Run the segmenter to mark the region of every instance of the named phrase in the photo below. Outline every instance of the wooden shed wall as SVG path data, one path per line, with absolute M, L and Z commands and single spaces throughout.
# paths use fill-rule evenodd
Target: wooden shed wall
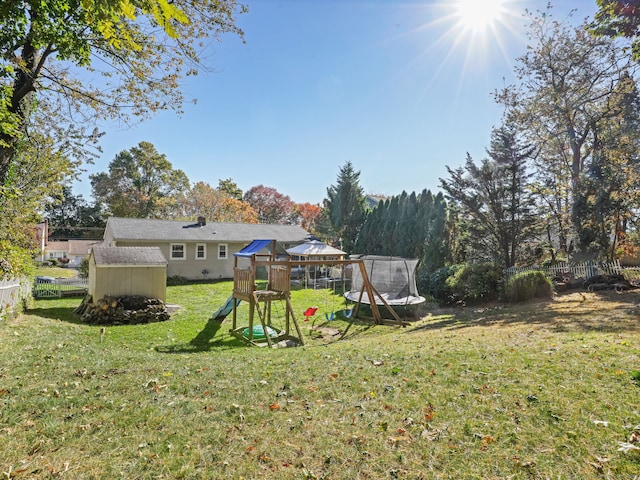
M 89 280 L 89 294 L 95 299 L 103 298 L 104 296 L 139 295 L 156 298 L 166 302 L 166 266 L 100 266 L 90 265 Z

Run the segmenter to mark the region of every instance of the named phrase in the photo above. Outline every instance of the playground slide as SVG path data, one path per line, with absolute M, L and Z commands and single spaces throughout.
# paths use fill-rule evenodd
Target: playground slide
M 210 319 L 222 322 L 226 317 L 232 311 L 233 305 L 233 295 L 227 298 L 227 300 L 224 305 L 217 310 Z M 241 300 L 237 298 L 236 302 L 236 306 L 240 304 Z

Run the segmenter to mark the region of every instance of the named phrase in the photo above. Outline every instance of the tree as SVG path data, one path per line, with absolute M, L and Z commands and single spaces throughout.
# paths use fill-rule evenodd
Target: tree
M 132 116 L 144 118 L 163 108 L 180 111 L 183 100 L 180 90 L 180 80 L 185 75 L 195 74 L 202 66 L 200 57 L 203 43 L 209 38 L 219 39 L 223 33 L 232 32 L 242 36 L 242 31 L 234 24 L 236 14 L 244 12 L 246 8 L 237 4 L 236 0 L 63 0 L 53 1 L 26 0 L 2 2 L 0 9 L 0 186 L 6 183 L 32 111 L 39 111 L 42 116 L 54 116 L 59 125 L 91 124 L 90 120 L 118 117 L 125 122 Z M 83 128 L 77 128 L 76 133 L 83 135 Z
M 514 266 L 523 255 L 524 249 L 537 233 L 533 228 L 535 221 L 533 210 L 533 200 L 526 187 L 527 177 L 525 162 L 533 152 L 532 148 L 518 143 L 516 134 L 511 128 L 504 126 L 492 131 L 491 148 L 487 151 L 491 159 L 484 159 L 478 167 L 468 154 L 465 168 L 452 169 L 447 167 L 450 179 L 440 179 L 440 183 L 450 201 L 456 205 L 460 212 L 461 226 L 467 230 L 470 245 L 476 258 L 483 260 L 497 260 L 506 268 Z
M 615 258 L 618 247 L 633 247 L 625 242 L 626 234 L 640 207 L 640 95 L 635 81 L 629 76 L 618 83 L 611 102 L 617 104 L 620 114 L 612 119 L 603 127 L 594 150 L 594 158 L 584 176 L 584 186 L 575 205 L 577 218 L 581 219 L 580 238 L 581 249 L 596 252 L 604 259 L 611 260 Z
M 359 184 L 360 171 L 355 171 L 351 162 L 347 161 L 340 169 L 337 178 L 337 183 L 327 188 L 327 197 L 325 201 L 325 206 L 330 224 L 338 236 L 335 240 L 340 240 L 343 249 L 348 253 L 352 253 L 365 218 L 365 198 L 363 189 Z
M 183 204 L 182 217 L 191 219 L 202 216 L 213 222 L 244 223 L 258 223 L 258 214 L 248 203 L 229 196 L 227 192 L 219 189 L 214 189 L 208 184 L 204 182 L 197 182 L 185 195 Z
M 158 153 L 153 145 L 147 142 L 140 142 L 137 147 L 118 153 L 108 166 L 109 172 L 90 175 L 93 196 L 98 204 L 113 216 L 140 218 L 174 217 L 183 202 L 183 197 L 189 186 L 188 178 L 182 170 L 174 170 L 164 154 Z
M 227 195 L 229 197 L 241 201 L 243 197 L 243 192 L 234 181 L 230 178 L 222 180 L 223 179 L 219 180 L 217 190 Z
M 296 204 L 295 208 L 296 214 L 300 221 L 300 224 L 302 228 L 315 235 L 317 232 L 317 227 L 320 221 L 322 213 L 322 206 L 315 204 L 307 203 Z
M 516 125 L 526 142 L 537 147 L 536 166 L 540 179 L 540 189 L 545 195 L 547 205 L 553 208 L 556 224 L 569 218 L 572 229 L 580 244 L 584 236 L 582 218 L 586 214 L 580 205 L 584 190 L 584 175 L 591 167 L 599 140 L 609 121 L 619 115 L 621 106 L 612 100 L 616 94 L 616 87 L 627 75 L 632 74 L 636 66 L 621 44 L 609 38 L 592 36 L 585 21 L 577 27 L 554 20 L 549 12 L 536 16 L 532 15 L 528 35 L 532 44 L 527 54 L 518 59 L 516 71 L 521 84 L 504 88 L 495 98 L 506 107 L 507 124 Z M 564 223 L 560 232 L 554 232 L 552 236 L 572 235 Z M 570 249 L 571 240 L 567 238 L 560 241 Z M 548 192 L 556 186 L 560 190 Z M 567 205 L 560 205 L 566 197 Z M 552 198 L 549 193 L 561 196 Z
M 591 25 L 592 32 L 598 35 L 613 37 L 625 37 L 633 39 L 632 46 L 635 59 L 640 58 L 640 15 L 640 1 L 636 0 L 595 0 L 599 8 L 594 17 L 594 21 Z
M 5 266 L 0 273 L 0 279 L 3 273 L 10 275 L 23 275 L 28 273 L 33 265 L 33 257 L 39 252 L 35 243 L 36 234 L 34 225 L 42 220 L 41 216 L 47 204 L 54 202 L 56 197 L 62 194 L 62 185 L 72 177 L 77 167 L 77 161 L 70 159 L 63 145 L 58 144 L 49 137 L 34 130 L 30 135 L 30 141 L 24 145 L 16 155 L 10 171 L 11 180 L 8 184 L 0 187 L 3 193 L 0 197 L 0 260 Z
M 295 220 L 294 216 L 295 210 L 295 204 L 289 197 L 280 193 L 275 188 L 258 185 L 249 189 L 244 195 L 244 201 L 250 205 L 258 214 L 258 222 L 265 224 L 293 224 Z
M 368 254 L 387 255 L 422 259 L 422 267 L 433 270 L 445 264 L 448 254 L 447 229 L 447 205 L 441 192 L 435 198 L 429 190 L 423 190 L 420 194 L 404 192 L 400 195 L 382 200 L 367 216 L 363 224 L 354 251 Z
M 82 195 L 74 195 L 69 185 L 64 185 L 60 194 L 53 196 L 53 201 L 45 207 L 45 215 L 49 222 L 50 237 L 54 239 L 79 238 L 102 238 L 103 230 L 106 222 L 98 204 L 91 205 L 84 199 Z

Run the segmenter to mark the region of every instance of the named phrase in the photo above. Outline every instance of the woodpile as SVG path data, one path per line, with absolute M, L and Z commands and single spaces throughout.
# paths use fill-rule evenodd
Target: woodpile
M 94 302 L 90 296 L 86 297 L 81 304 L 74 312 L 80 315 L 83 321 L 90 324 L 105 325 L 141 324 L 164 321 L 168 320 L 170 317 L 164 302 L 156 298 L 152 298 L 136 295 L 126 295 L 118 297 L 106 296 Z
M 635 286 L 625 279 L 623 275 L 597 275 L 592 277 L 591 277 L 584 282 L 584 286 L 589 291 L 610 290 L 614 289 L 617 291 L 623 291 L 636 288 Z

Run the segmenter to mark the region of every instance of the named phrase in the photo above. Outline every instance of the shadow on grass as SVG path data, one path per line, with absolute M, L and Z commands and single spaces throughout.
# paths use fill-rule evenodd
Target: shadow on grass
M 62 321 L 75 324 L 85 324 L 79 316 L 73 313 L 73 310 L 77 307 L 64 307 L 56 306 L 58 307 L 46 308 L 30 308 L 24 313 L 30 315 Z
M 636 291 L 617 292 L 608 290 L 597 292 L 583 292 L 577 291 L 560 294 L 554 300 L 540 300 L 514 304 L 439 309 L 431 313 L 433 320 L 427 318 L 414 327 L 408 329 L 406 333 L 443 329 L 462 329 L 472 327 L 488 327 L 521 325 L 546 326 L 557 332 L 566 332 L 573 331 L 613 333 L 625 331 L 640 331 L 640 309 L 638 304 L 640 300 L 640 292 Z
M 231 335 L 226 335 L 220 336 L 217 340 L 213 340 L 217 333 L 221 330 L 222 322 L 209 320 L 202 331 L 197 334 L 194 338 L 187 343 L 158 346 L 154 349 L 161 353 L 193 353 L 210 351 L 214 349 L 227 348 L 234 348 L 246 346 L 248 345 Z

